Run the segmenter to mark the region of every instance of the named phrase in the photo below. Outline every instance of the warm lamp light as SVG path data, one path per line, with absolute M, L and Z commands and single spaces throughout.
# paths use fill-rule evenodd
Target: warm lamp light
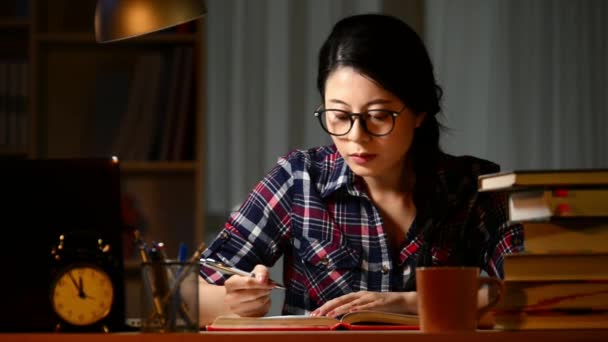
M 205 0 L 98 0 L 95 15 L 95 34 L 98 42 L 110 42 L 130 38 L 157 31 L 184 23 L 198 18 L 206 14 L 206 7 Z

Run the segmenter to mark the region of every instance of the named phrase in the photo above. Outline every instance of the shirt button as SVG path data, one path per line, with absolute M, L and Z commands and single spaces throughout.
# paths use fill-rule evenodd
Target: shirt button
M 321 264 L 325 266 L 327 266 L 329 264 L 329 260 L 326 258 L 322 258 L 320 261 Z
M 389 273 L 389 269 L 388 266 L 384 265 L 383 265 L 381 269 L 382 274 L 386 274 L 385 275 Z
M 223 231 L 220 235 L 220 239 L 223 240 L 227 240 L 228 238 L 228 233 L 224 232 Z

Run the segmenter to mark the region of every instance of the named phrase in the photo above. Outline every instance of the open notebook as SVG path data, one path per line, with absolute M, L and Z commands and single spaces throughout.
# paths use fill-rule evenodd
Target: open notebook
M 220 316 L 211 324 L 206 327 L 208 331 L 260 330 L 414 330 L 418 329 L 418 317 L 414 315 L 408 315 L 375 311 L 360 311 L 346 314 L 340 319 L 322 316 L 318 317 L 304 316 L 277 316 L 253 318 L 247 317 L 225 316 Z

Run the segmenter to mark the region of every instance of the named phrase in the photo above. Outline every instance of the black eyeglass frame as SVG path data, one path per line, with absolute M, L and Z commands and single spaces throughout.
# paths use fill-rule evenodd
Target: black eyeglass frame
M 389 134 L 394 130 L 395 124 L 395 119 L 402 113 L 406 106 L 403 106 L 402 109 L 397 112 L 389 110 L 379 109 L 375 109 L 364 112 L 356 113 L 338 109 L 322 109 L 324 105 L 320 105 L 314 112 L 313 114 L 318 120 L 323 130 L 327 133 L 334 136 L 344 136 L 348 134 L 352 129 L 355 122 L 355 118 L 359 118 L 359 121 L 365 132 L 370 135 L 378 137 L 385 136 Z M 343 113 L 349 117 L 351 123 L 349 129 L 344 133 L 340 134 L 336 134 L 329 131 L 325 126 L 323 122 L 323 114 L 328 111 L 337 111 Z M 373 133 L 368 130 L 366 123 L 367 118 L 371 116 L 369 113 L 370 111 L 385 112 L 389 114 L 392 119 L 392 124 L 391 128 L 387 133 L 379 134 Z

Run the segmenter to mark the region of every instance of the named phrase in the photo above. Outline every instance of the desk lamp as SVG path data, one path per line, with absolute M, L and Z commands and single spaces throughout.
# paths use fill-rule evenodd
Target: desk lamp
M 205 0 L 98 0 L 95 15 L 95 33 L 97 41 L 101 43 L 116 41 L 139 36 L 181 24 L 198 18 L 206 14 Z

